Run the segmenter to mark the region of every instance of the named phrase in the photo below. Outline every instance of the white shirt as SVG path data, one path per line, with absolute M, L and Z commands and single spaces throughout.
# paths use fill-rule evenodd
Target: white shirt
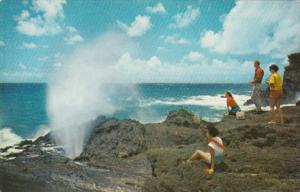
M 213 149 L 215 152 L 215 156 L 222 156 L 224 152 L 224 150 L 216 144 L 215 143 L 211 141 L 212 142 L 209 142 L 208 146 L 212 148 L 213 148 Z M 221 138 L 219 137 L 214 137 L 213 139 L 220 143 L 221 144 L 223 144 L 223 142 Z

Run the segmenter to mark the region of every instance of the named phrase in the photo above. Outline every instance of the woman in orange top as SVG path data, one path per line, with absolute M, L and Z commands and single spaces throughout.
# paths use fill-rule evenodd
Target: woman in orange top
M 240 107 L 239 106 L 233 97 L 232 93 L 228 91 L 226 93 L 225 91 L 225 96 L 227 99 L 227 110 L 229 115 L 236 115 L 237 112 L 241 111 Z

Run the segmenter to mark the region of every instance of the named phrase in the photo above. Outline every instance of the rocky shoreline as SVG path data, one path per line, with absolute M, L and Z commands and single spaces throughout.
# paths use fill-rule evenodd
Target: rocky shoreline
M 100 117 L 94 121 L 95 126 L 94 131 L 82 154 L 73 160 L 63 156 L 63 151 L 53 141 L 50 134 L 39 138 L 35 141 L 24 141 L 17 145 L 0 150 L 0 191 L 4 192 L 9 191 L 68 191 L 133 192 L 137 191 L 152 192 L 180 192 L 187 191 L 191 192 L 208 191 L 300 191 L 300 135 L 299 131 L 300 119 L 300 107 L 283 107 L 286 118 L 286 127 L 282 128 L 278 125 L 268 125 L 269 114 L 267 112 L 258 115 L 250 111 L 246 113 L 246 120 L 237 120 L 233 117 L 226 117 L 220 122 L 216 123 L 226 144 L 225 159 L 223 164 L 219 166 L 213 175 L 207 176 L 202 173 L 205 164 L 200 162 L 196 164 L 181 164 L 186 159 L 198 148 L 207 149 L 206 130 L 206 122 L 200 119 L 193 114 L 184 110 L 172 111 L 163 123 L 142 124 L 134 120 L 120 120 L 112 118 Z

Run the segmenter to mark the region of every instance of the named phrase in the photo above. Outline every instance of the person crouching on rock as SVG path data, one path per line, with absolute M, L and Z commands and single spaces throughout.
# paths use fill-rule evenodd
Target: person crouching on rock
M 227 100 L 226 102 L 227 104 L 227 110 L 229 115 L 236 115 L 237 112 L 241 111 L 241 110 L 239 106 L 235 100 L 231 92 L 227 91 L 226 93 L 225 91 L 225 96 Z
M 276 111 L 278 111 L 280 117 L 280 121 L 281 125 L 284 125 L 283 113 L 282 112 L 281 107 L 280 109 L 282 94 L 282 88 L 283 82 L 281 77 L 279 73 L 278 72 L 279 68 L 277 65 L 273 64 L 269 67 L 271 74 L 271 75 L 267 81 L 270 87 L 270 91 L 269 100 L 271 115 L 271 122 L 270 120 L 269 124 L 275 124 L 276 122 L 275 111 L 274 109 L 276 105 Z
M 205 161 L 206 163 L 210 164 L 210 166 L 206 171 L 207 174 L 211 174 L 214 172 L 215 166 L 216 165 L 221 164 L 223 160 L 224 147 L 222 139 L 219 136 L 218 138 L 219 131 L 211 124 L 210 123 L 207 127 L 208 131 L 207 135 L 209 143 L 208 144 L 209 152 L 205 152 L 201 150 L 197 150 L 189 159 L 188 162 L 195 160 L 201 159 Z

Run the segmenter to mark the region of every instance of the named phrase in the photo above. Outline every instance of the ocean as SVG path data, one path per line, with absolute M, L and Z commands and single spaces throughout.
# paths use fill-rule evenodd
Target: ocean
M 157 122 L 163 121 L 171 110 L 184 108 L 196 114 L 205 120 L 214 122 L 221 119 L 226 109 L 225 99 L 223 95 L 226 90 L 232 91 L 238 103 L 242 105 L 246 100 L 250 98 L 251 90 L 251 85 L 247 84 L 136 84 L 136 90 L 139 95 L 134 97 L 118 95 L 117 99 L 118 109 L 112 116 L 122 119 L 130 118 L 135 119 L 144 123 Z M 8 84 L 2 83 L 0 86 L 0 147 L 10 145 L 25 139 L 32 139 L 44 134 L 48 131 L 49 120 L 47 114 L 47 84 Z

